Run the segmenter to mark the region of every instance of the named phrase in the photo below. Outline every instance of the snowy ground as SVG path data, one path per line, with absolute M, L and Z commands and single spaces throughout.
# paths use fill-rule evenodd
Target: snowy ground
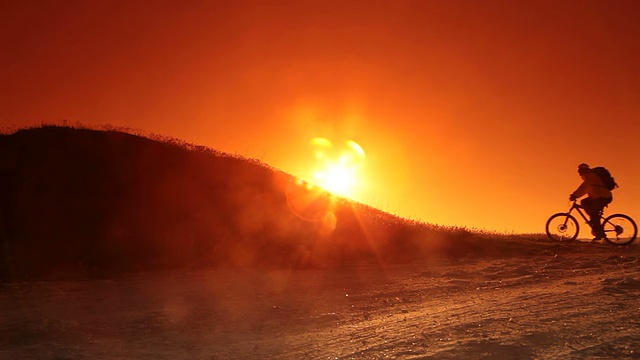
M 640 358 L 640 245 L 620 246 L 575 243 L 533 249 L 531 256 L 446 259 L 408 265 L 380 266 L 372 263 L 321 269 L 293 270 L 223 270 L 155 272 L 102 280 L 36 282 L 0 285 L 0 359 L 7 359 L 282 359 L 366 359 L 389 358 L 416 359 L 547 359 Z

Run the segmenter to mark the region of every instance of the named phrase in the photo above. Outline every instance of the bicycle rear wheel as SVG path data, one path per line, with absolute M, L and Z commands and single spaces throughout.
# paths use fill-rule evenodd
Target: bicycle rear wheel
M 558 241 L 571 240 L 575 240 L 579 233 L 579 225 L 577 219 L 568 213 L 556 213 L 549 218 L 545 226 L 547 235 L 550 239 Z
M 626 215 L 622 214 L 613 214 L 605 219 L 603 225 L 606 237 L 606 241 L 615 245 L 627 245 L 633 242 L 636 238 L 638 229 L 636 224 L 633 219 Z

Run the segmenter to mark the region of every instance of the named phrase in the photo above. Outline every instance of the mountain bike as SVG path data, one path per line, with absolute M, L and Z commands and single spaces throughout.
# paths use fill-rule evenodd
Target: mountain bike
M 580 230 L 578 220 L 571 214 L 574 209 L 591 228 L 588 216 L 583 207 L 574 200 L 572 205 L 568 212 L 557 213 L 551 216 L 546 223 L 546 233 L 548 237 L 554 240 L 575 240 L 579 234 Z M 616 245 L 626 245 L 630 244 L 636 239 L 638 230 L 636 223 L 632 218 L 624 214 L 613 214 L 605 218 L 603 216 L 603 210 L 599 215 L 604 228 L 605 236 L 605 240 L 610 243 Z

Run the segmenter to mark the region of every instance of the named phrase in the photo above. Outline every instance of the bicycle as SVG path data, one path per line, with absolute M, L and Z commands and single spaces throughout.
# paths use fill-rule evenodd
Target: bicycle
M 578 220 L 570 213 L 575 209 L 585 222 L 591 227 L 589 220 L 582 206 L 574 200 L 572 205 L 568 212 L 557 213 L 551 216 L 548 220 L 545 227 L 547 236 L 553 240 L 575 240 L 579 234 L 580 230 Z M 624 214 L 617 213 L 604 218 L 602 210 L 599 215 L 603 225 L 605 233 L 605 240 L 610 243 L 616 245 L 626 245 L 630 244 L 636 239 L 638 230 L 636 223 L 632 218 Z

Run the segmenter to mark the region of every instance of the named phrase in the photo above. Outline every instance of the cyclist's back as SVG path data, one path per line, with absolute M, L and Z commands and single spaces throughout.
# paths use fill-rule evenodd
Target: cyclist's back
M 586 168 L 582 175 L 583 181 L 581 185 L 572 194 L 575 198 L 579 198 L 585 195 L 588 195 L 588 198 L 595 199 L 608 198 L 612 198 L 612 192 L 606 188 L 604 184 L 598 175 L 590 168 Z

